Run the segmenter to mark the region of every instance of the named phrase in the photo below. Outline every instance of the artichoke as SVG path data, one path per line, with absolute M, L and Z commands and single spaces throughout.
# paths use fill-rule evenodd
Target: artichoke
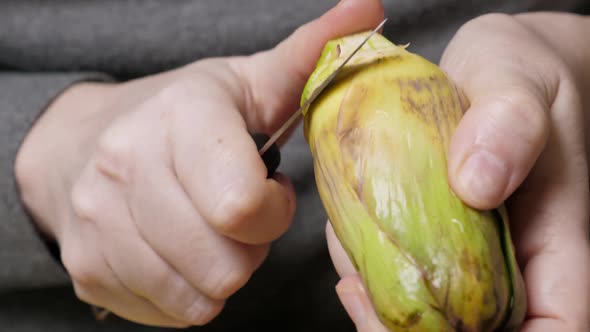
M 476 210 L 463 203 L 450 188 L 447 177 L 446 154 L 451 137 L 469 102 L 438 66 L 400 46 L 394 44 L 380 34 L 375 34 L 350 61 L 336 78 L 303 113 L 305 137 L 313 157 L 315 179 L 323 205 L 337 236 L 362 279 L 380 320 L 392 331 L 514 331 L 522 322 L 527 308 L 522 277 L 516 262 L 505 206 L 489 211 Z M 301 98 L 302 104 L 369 33 L 364 32 L 328 41 L 315 68 L 308 80 Z

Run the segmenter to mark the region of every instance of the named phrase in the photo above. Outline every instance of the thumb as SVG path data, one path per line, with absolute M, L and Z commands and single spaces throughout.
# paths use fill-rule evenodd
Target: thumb
M 526 177 L 544 148 L 549 135 L 549 112 L 557 94 L 562 66 L 557 56 L 530 31 L 509 16 L 499 15 L 490 15 L 472 21 L 463 26 L 448 47 L 441 61 L 441 66 L 464 91 L 471 103 L 453 136 L 449 150 L 449 180 L 455 192 L 468 204 L 476 208 L 487 209 L 496 207 L 510 196 Z
M 299 98 L 307 79 L 312 72 L 326 42 L 331 39 L 365 30 L 373 29 L 383 18 L 384 14 L 382 5 L 380 0 L 342 0 L 334 7 L 320 17 L 302 26 L 274 48 L 270 50 L 256 54 L 239 63 L 237 68 L 245 83 L 251 101 L 246 104 L 246 112 L 245 117 L 249 127 L 268 134 L 273 132 L 280 127 L 298 107 Z

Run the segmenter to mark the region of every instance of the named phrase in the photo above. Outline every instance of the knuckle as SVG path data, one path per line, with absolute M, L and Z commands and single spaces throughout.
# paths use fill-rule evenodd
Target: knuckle
M 187 105 L 194 104 L 195 94 L 203 92 L 196 88 L 192 78 L 184 77 L 180 77 L 168 83 L 155 92 L 152 97 L 145 101 L 143 105 L 144 109 L 149 112 L 152 116 L 157 117 L 159 125 L 159 130 L 162 128 L 179 126 L 177 124 L 186 122 L 187 110 Z
M 101 214 L 101 205 L 99 200 L 91 192 L 87 185 L 83 182 L 76 182 L 72 187 L 70 193 L 70 203 L 74 216 L 78 218 L 82 221 L 92 222 L 95 218 Z
M 250 278 L 252 272 L 248 268 L 241 266 L 235 266 L 228 271 L 223 271 L 223 273 L 214 273 L 215 269 L 210 275 L 212 280 L 208 295 L 213 299 L 218 300 L 223 300 L 228 298 L 246 284 Z
M 552 112 L 560 113 L 564 112 L 573 116 L 574 119 L 580 119 L 580 123 L 583 123 L 584 111 L 583 102 L 584 104 L 584 95 L 580 86 L 577 80 L 576 74 L 574 74 L 570 68 L 566 68 L 565 64 L 556 69 L 560 72 L 559 88 L 560 100 L 557 99 L 557 90 L 553 99 Z
M 476 17 L 469 20 L 459 27 L 456 33 L 456 37 L 461 40 L 466 41 L 480 41 L 482 35 L 488 36 L 493 40 L 489 42 L 487 47 L 484 48 L 485 52 L 480 54 L 484 54 L 490 50 L 487 48 L 497 42 L 496 36 L 510 36 L 514 34 L 510 31 L 520 30 L 522 27 L 515 18 L 508 14 L 502 13 L 488 13 Z
M 31 203 L 35 201 L 34 193 L 36 187 L 35 183 L 40 183 L 39 168 L 39 164 L 35 158 L 30 158 L 22 151 L 16 155 L 14 170 L 16 181 L 18 184 L 22 200 L 29 206 L 33 205 Z
M 216 301 L 208 299 L 204 296 L 200 296 L 191 304 L 184 310 L 183 315 L 186 321 L 190 322 L 196 325 L 204 325 L 210 323 L 220 312 L 225 305 L 225 301 Z
M 99 305 L 96 300 L 95 298 L 90 291 L 86 289 L 86 287 L 82 285 L 75 281 L 73 283 L 73 289 L 75 294 L 78 299 L 86 303 L 94 305 Z
M 463 28 L 468 29 L 474 29 L 476 30 L 493 28 L 491 29 L 497 29 L 499 25 L 504 26 L 514 24 L 517 22 L 511 15 L 503 13 L 487 13 L 476 17 L 470 20 L 464 24 Z
M 100 287 L 101 283 L 99 274 L 92 262 L 92 260 L 88 259 L 80 252 L 73 250 L 64 250 L 62 253 L 62 261 L 72 280 L 82 290 L 84 290 L 84 294 L 91 293 L 92 290 Z
M 264 203 L 264 196 L 262 191 L 256 190 L 249 190 L 244 186 L 234 186 L 225 191 L 218 205 L 217 210 L 212 222 L 221 233 L 230 234 L 237 232 L 250 221 L 256 218 L 256 217 L 263 207 Z
M 549 130 L 550 123 L 548 111 L 549 106 L 540 102 L 544 99 L 527 90 L 522 90 L 514 89 L 510 94 L 499 99 L 500 105 L 500 109 L 507 113 L 507 118 L 514 123 L 524 125 L 518 126 L 511 126 L 511 128 L 518 128 L 518 132 L 514 133 L 521 139 L 532 145 L 538 145 L 539 141 L 544 140 Z
M 150 286 L 150 289 L 145 292 L 155 294 L 155 301 L 168 311 L 183 321 L 190 322 L 191 324 L 202 325 L 206 324 L 212 320 L 219 312 L 224 302 L 212 300 L 197 291 L 183 278 L 166 270 L 165 273 L 160 273 L 153 276 Z
M 101 136 L 97 143 L 97 147 L 94 159 L 94 165 L 99 173 L 104 175 L 120 183 L 131 183 L 133 173 L 134 175 L 135 155 L 136 148 L 134 142 L 127 137 L 123 137 L 108 131 L 105 135 Z
M 170 273 L 165 273 L 154 277 L 152 283 L 153 291 L 157 292 L 156 299 L 164 309 L 183 321 L 198 325 L 203 325 L 208 323 L 215 318 L 220 311 L 224 304 L 224 300 L 212 300 L 195 289 L 183 278 L 178 275 Z
M 175 312 L 182 312 L 193 300 L 194 296 L 194 292 L 186 282 L 182 278 L 169 273 L 164 274 L 166 275 L 153 276 L 151 284 L 151 289 L 146 292 L 151 293 L 155 293 L 159 301 L 166 307 Z
M 162 105 L 166 108 L 172 108 L 181 101 L 190 99 L 194 95 L 195 91 L 195 84 L 190 78 L 186 77 L 180 77 L 170 82 L 163 87 L 156 93 L 154 97 L 156 102 L 160 105 Z

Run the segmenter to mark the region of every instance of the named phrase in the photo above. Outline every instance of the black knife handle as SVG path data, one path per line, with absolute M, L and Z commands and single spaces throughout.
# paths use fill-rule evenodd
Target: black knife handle
M 267 169 L 267 178 L 271 178 L 275 173 L 281 161 L 281 156 L 280 151 L 278 146 L 275 142 L 265 151 L 261 157 L 262 158 Z M 253 133 L 251 135 L 256 144 L 258 150 L 260 150 L 271 137 L 262 133 Z

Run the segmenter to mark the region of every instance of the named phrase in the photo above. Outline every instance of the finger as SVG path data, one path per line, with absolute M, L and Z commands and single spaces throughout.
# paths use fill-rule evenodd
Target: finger
M 129 198 L 133 217 L 140 226 L 142 234 L 151 245 L 177 270 L 189 280 L 192 284 L 211 298 L 222 300 L 227 298 L 246 284 L 252 274 L 260 265 L 268 253 L 268 245 L 253 246 L 235 242 L 216 233 L 195 210 L 181 188 L 176 185 L 172 174 L 164 174 L 159 178 L 144 179 L 143 186 L 138 186 L 137 191 Z M 145 208 L 150 205 L 154 208 Z
M 148 301 L 131 293 L 115 276 L 104 258 L 101 247 L 97 244 L 96 230 L 89 220 L 82 220 L 83 225 L 75 230 L 71 228 L 66 232 L 61 243 L 62 260 L 72 280 L 74 290 L 78 298 L 86 303 L 106 309 L 118 316 L 127 320 L 141 324 L 154 326 L 183 328 L 189 325 L 185 322 L 174 318 L 164 313 Z
M 249 127 L 259 131 L 271 134 L 294 112 L 298 105 L 300 94 L 308 77 L 312 72 L 326 42 L 337 37 L 374 28 L 383 19 L 384 13 L 381 1 L 377 0 L 347 0 L 340 3 L 320 17 L 302 26 L 272 50 L 260 53 L 241 62 L 235 63 L 236 70 L 246 86 L 252 101 L 246 110 L 245 114 Z
M 206 222 L 195 208 L 184 189 L 179 185 L 177 177 L 179 173 L 164 161 L 172 159 L 168 145 L 174 133 L 191 133 L 196 129 L 187 127 L 179 130 L 171 123 L 163 123 L 150 117 L 164 118 L 168 121 L 177 121 L 178 111 L 169 111 L 163 115 L 159 108 L 167 110 L 165 100 L 157 99 L 142 111 L 140 118 L 133 114 L 123 119 L 101 137 L 95 159 L 96 167 L 119 184 L 127 199 L 132 217 L 142 237 L 168 264 L 188 280 L 193 286 L 206 295 L 217 300 L 224 300 L 244 285 L 266 256 L 268 251 L 268 245 L 248 245 L 232 241 L 216 233 Z M 207 162 L 194 157 L 201 149 L 187 149 L 184 153 L 183 161 L 193 161 L 184 165 L 193 172 L 196 167 L 220 162 L 218 154 L 202 153 L 207 156 Z M 193 175 L 192 181 L 204 195 L 209 187 L 211 192 L 216 193 L 216 187 L 208 182 L 210 174 L 198 173 Z M 178 105 L 182 99 L 174 99 L 175 93 L 186 96 L 176 90 L 166 92 L 168 105 Z M 135 148 L 148 145 L 149 150 Z M 223 157 L 221 163 L 228 162 Z
M 243 120 L 239 113 L 228 104 L 202 100 L 198 105 L 200 114 L 208 119 L 207 123 L 192 118 L 194 114 L 181 115 L 173 124 L 175 135 L 173 150 L 173 168 L 185 190 L 196 208 L 207 223 L 218 232 L 237 241 L 249 244 L 264 244 L 273 241 L 288 229 L 295 211 L 295 193 L 288 179 L 279 173 L 267 179 L 267 169 L 258 152 L 257 146 L 247 131 Z
M 224 305 L 224 300 L 214 300 L 205 295 L 194 287 L 182 276 L 161 258 L 139 237 L 134 238 L 124 237 L 119 233 L 114 236 L 110 234 L 111 240 L 119 245 L 107 248 L 106 259 L 113 269 L 115 274 L 128 289 L 135 294 L 148 300 L 161 311 L 178 320 L 193 325 L 203 325 L 208 323 L 220 313 Z
M 514 241 L 519 259 L 524 270 L 524 277 L 529 303 L 527 315 L 529 319 L 524 327 L 523 331 L 530 332 L 553 331 L 590 331 L 590 274 L 589 203 L 587 162 L 585 151 L 581 103 L 574 93 L 575 89 L 566 82 L 562 82 L 552 111 L 552 136 L 533 171 L 514 196 L 508 203 L 513 221 Z
M 117 244 L 105 249 L 107 255 L 106 259 L 116 275 L 126 287 L 135 294 L 148 300 L 161 311 L 178 320 L 191 325 L 203 325 L 208 323 L 220 313 L 224 305 L 224 300 L 214 300 L 205 295 L 194 287 L 151 249 L 144 241 L 135 234 L 135 238 L 116 233 L 110 235 L 111 240 Z
M 350 275 L 341 279 L 341 280 L 336 287 L 337 294 L 346 311 L 353 321 L 356 327 L 358 332 L 390 332 L 380 321 L 368 296 L 358 275 Z
M 549 135 L 549 110 L 556 96 L 562 70 L 561 63 L 550 48 L 536 42 L 538 38 L 510 17 L 501 15 L 489 15 L 466 24 L 449 45 L 441 62 L 441 66 L 466 94 L 471 104 L 456 130 L 449 149 L 449 178 L 454 191 L 467 203 L 477 208 L 487 209 L 496 207 L 520 185 L 541 153 Z M 511 41 L 520 41 L 514 45 L 508 45 Z M 495 34 L 489 33 L 493 26 Z
M 332 261 L 338 274 L 342 278 L 348 276 L 358 274 L 352 263 L 349 257 L 338 239 L 330 222 L 328 220 L 326 227 L 326 235 L 329 252 Z
M 336 288 L 339 297 L 345 309 L 355 324 L 359 332 L 385 332 L 390 331 L 384 327 L 376 315 L 375 310 L 365 290 L 358 273 L 352 264 L 346 252 L 339 241 L 329 221 L 326 227 L 326 233 L 329 251 L 331 257 L 335 267 L 341 279 Z
M 75 193 L 77 211 L 84 211 L 84 215 L 90 218 L 98 225 L 97 231 L 103 245 L 106 261 L 122 284 L 137 296 L 142 297 L 148 300 L 166 314 L 180 321 L 195 325 L 204 325 L 218 315 L 224 305 L 223 301 L 211 299 L 196 289 L 183 277 L 168 264 L 148 245 L 138 232 L 123 194 L 119 191 L 118 184 L 91 164 L 82 173 L 81 180 L 78 184 L 78 191 L 82 188 L 86 189 L 84 194 Z
M 529 317 L 522 330 L 524 332 L 565 331 L 590 331 L 590 289 L 589 285 L 590 271 L 588 264 L 590 257 L 587 240 L 575 239 L 570 235 L 563 237 L 559 236 L 559 240 L 568 240 L 557 249 L 545 249 L 535 254 L 527 263 L 524 274 L 529 300 Z
M 224 300 L 234 293 L 248 281 L 251 275 L 260 265 L 268 253 L 268 245 L 248 245 L 234 241 L 216 233 L 206 222 L 196 210 L 170 169 L 161 164 L 158 157 L 139 159 L 144 167 L 134 173 L 133 183 L 123 189 L 128 203 L 130 213 L 142 238 L 175 270 L 188 280 L 193 287 L 212 299 Z M 99 165 L 105 165 L 104 159 Z

